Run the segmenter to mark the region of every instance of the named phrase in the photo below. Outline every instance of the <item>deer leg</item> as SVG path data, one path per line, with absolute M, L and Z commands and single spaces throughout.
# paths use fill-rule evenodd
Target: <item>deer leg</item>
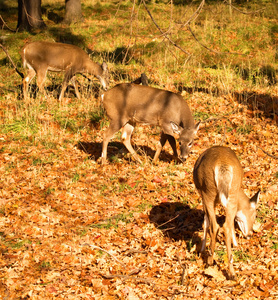
M 37 71 L 37 84 L 39 88 L 39 91 L 45 96 L 46 96 L 44 88 L 44 85 L 46 77 L 47 70 L 46 68 L 42 68 Z
M 174 137 L 170 135 L 167 135 L 167 138 L 173 151 L 173 155 L 176 160 L 178 159 L 178 155 L 176 145 L 176 141 Z
M 156 163 L 163 147 L 165 144 L 168 138 L 166 134 L 162 131 L 161 133 L 160 140 L 157 145 L 157 149 L 155 155 L 153 159 L 153 162 Z
M 30 83 L 36 74 L 35 70 L 31 68 L 28 69 L 28 73 L 27 75 L 23 80 L 23 94 L 25 100 L 28 96 L 28 88 Z
M 67 69 L 65 73 L 64 80 L 63 78 L 62 86 L 59 98 L 59 102 L 60 101 L 63 99 L 64 95 L 64 93 L 67 87 L 69 82 L 73 76 L 74 75 L 74 71 L 73 73 L 72 69 Z M 80 96 L 79 92 L 78 93 Z
M 120 124 L 119 126 L 119 122 L 112 122 L 111 120 L 111 122 L 108 129 L 104 132 L 103 142 L 102 146 L 102 150 L 101 161 L 103 165 L 106 161 L 107 157 L 107 150 L 108 144 L 110 140 L 116 132 L 120 130 L 121 126 Z
M 227 251 L 229 270 L 229 279 L 234 279 L 235 277 L 235 273 L 233 265 L 233 259 L 231 247 L 231 243 L 233 238 L 234 232 L 234 221 L 236 213 L 236 209 L 237 209 L 235 205 L 228 205 L 233 201 L 229 201 L 228 204 L 226 211 L 226 218 L 225 222 L 223 226 L 225 236 L 225 240 Z
M 206 199 L 203 198 L 203 203 L 206 203 L 205 210 L 205 214 L 207 215 L 208 219 L 209 226 L 210 232 L 210 240 L 211 238 L 210 245 L 210 253 L 208 257 L 207 263 L 208 265 L 212 265 L 213 263 L 213 259 L 216 242 L 216 240 L 219 228 L 219 225 L 217 224 L 215 212 L 215 205 L 213 200 L 212 202 L 210 197 L 209 199 L 208 197 L 204 195 L 202 196 L 208 198 Z
M 202 241 L 201 249 L 201 253 L 205 253 L 204 252 L 206 248 L 206 241 L 207 233 L 209 229 L 210 224 L 209 223 L 209 219 L 206 213 L 205 212 L 204 221 L 204 233 Z
M 236 247 L 238 246 L 235 234 L 235 230 L 233 225 L 232 232 L 232 236 L 233 246 Z
M 142 163 L 140 159 L 137 154 L 133 148 L 131 144 L 131 136 L 134 129 L 134 128 L 135 127 L 128 123 L 126 123 L 126 124 L 123 128 L 121 138 L 123 142 L 123 143 L 129 152 L 131 153 L 132 157 L 140 163 Z
M 79 93 L 78 84 L 77 84 L 75 76 L 74 75 L 71 79 L 71 81 L 74 87 L 76 95 L 78 99 L 81 99 L 81 94 Z

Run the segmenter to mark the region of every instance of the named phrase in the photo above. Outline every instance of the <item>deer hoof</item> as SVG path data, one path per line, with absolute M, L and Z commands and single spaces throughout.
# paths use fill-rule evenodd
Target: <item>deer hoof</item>
M 101 157 L 97 159 L 97 161 L 98 163 L 103 165 L 107 163 L 107 160 L 105 158 Z
M 228 276 L 228 280 L 231 280 L 236 281 L 237 277 L 235 273 L 230 273 L 229 271 L 227 278 Z
M 213 265 L 214 260 L 212 255 L 208 257 L 207 260 L 207 265 L 209 266 Z

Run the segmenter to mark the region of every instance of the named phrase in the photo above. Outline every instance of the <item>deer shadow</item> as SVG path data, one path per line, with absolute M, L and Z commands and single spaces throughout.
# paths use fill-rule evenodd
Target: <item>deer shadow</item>
M 132 159 L 126 155 L 130 153 L 126 148 L 123 143 L 115 141 L 110 141 L 108 147 L 108 152 L 107 154 L 108 160 L 112 161 L 117 158 L 122 159 L 126 161 L 130 161 Z M 84 142 L 80 141 L 79 143 L 75 145 L 78 149 L 88 154 L 90 159 L 97 161 L 101 157 L 102 149 L 102 143 L 96 142 Z M 155 154 L 155 150 L 154 150 L 147 146 L 141 145 L 134 145 L 134 149 L 139 156 L 146 157 L 151 161 Z M 159 159 L 160 161 L 169 162 L 173 159 L 172 155 L 163 150 L 162 149 Z M 98 126 L 98 122 L 97 124 L 92 124 L 92 126 Z
M 176 241 L 181 240 L 186 241 L 188 245 L 192 246 L 195 244 L 200 245 L 201 240 L 196 233 L 202 230 L 202 226 L 204 217 L 204 214 L 202 210 L 194 208 L 191 208 L 188 204 L 184 204 L 180 202 L 163 202 L 153 207 L 150 212 L 149 217 L 150 222 L 154 224 L 156 228 L 160 229 L 163 233 L 165 237 L 169 238 Z
M 208 252 L 201 253 L 201 243 L 200 232 L 203 236 L 203 229 L 204 213 L 202 209 L 192 208 L 188 204 L 184 204 L 180 202 L 163 202 L 158 205 L 153 206 L 149 214 L 149 218 L 150 222 L 154 224 L 157 229 L 160 229 L 165 237 L 171 240 L 177 241 L 182 240 L 186 242 L 188 250 L 190 250 L 196 244 L 196 251 L 200 254 L 205 263 L 207 258 Z M 225 215 L 221 214 L 216 216 L 217 222 L 222 229 L 225 220 Z M 219 237 L 219 233 L 217 239 L 217 241 Z
M 100 96 L 101 90 L 100 84 L 97 83 L 99 82 L 94 82 L 93 80 L 82 74 L 77 74 L 77 75 L 85 77 L 88 82 L 88 84 L 80 84 L 78 80 L 79 79 L 76 79 L 76 83 L 77 83 L 79 87 L 79 91 L 81 94 L 83 98 L 93 95 L 96 99 Z M 58 99 L 61 92 L 62 84 L 63 83 L 59 84 L 51 83 L 44 87 L 44 88 L 46 95 L 50 95 L 57 99 Z M 40 93 L 37 85 L 35 81 L 33 83 L 29 84 L 28 93 L 28 95 L 32 98 L 36 99 Z M 74 87 L 71 83 L 69 83 L 65 91 L 65 97 L 72 98 L 77 98 Z M 17 86 L 17 87 L 20 92 L 20 97 L 23 97 L 23 85 L 21 84 Z

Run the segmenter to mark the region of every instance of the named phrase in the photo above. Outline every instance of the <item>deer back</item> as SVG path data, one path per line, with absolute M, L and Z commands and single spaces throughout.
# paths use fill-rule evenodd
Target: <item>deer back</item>
M 259 192 L 250 199 L 245 194 L 242 188 L 243 170 L 239 161 L 235 154 L 230 148 L 220 146 L 216 146 L 208 149 L 199 157 L 194 166 L 193 175 L 195 185 L 202 197 L 204 206 L 207 205 L 206 201 L 212 201 L 216 202 L 220 201 L 223 206 L 227 208 L 228 201 L 236 206 L 237 213 L 236 216 L 236 220 L 245 237 L 252 234 L 252 229 L 256 214 L 256 207 L 258 200 Z
M 22 51 L 22 57 L 24 66 L 30 67 L 36 71 L 36 73 L 41 70 L 47 71 L 46 70 L 59 72 L 64 71 L 68 72 L 68 75 L 72 76 L 77 73 L 86 73 L 94 75 L 98 78 L 105 89 L 107 89 L 109 84 L 109 72 L 106 63 L 100 64 L 93 62 L 85 51 L 75 45 L 42 41 L 37 41 L 25 45 Z
M 237 194 L 241 186 L 243 175 L 243 171 L 241 166 L 234 152 L 229 148 L 219 146 L 215 146 L 208 149 L 202 153 L 196 162 L 194 167 L 193 176 L 195 184 L 197 189 L 203 193 L 212 193 L 215 195 L 219 194 L 219 199 L 222 195 L 228 198 L 232 194 Z M 223 205 L 226 206 L 225 202 Z
M 187 157 L 193 144 L 193 141 L 199 127 L 199 123 L 195 125 L 193 117 L 189 107 L 182 96 L 169 91 L 155 88 L 149 86 L 145 86 L 129 83 L 124 83 L 117 85 L 104 94 L 103 103 L 109 118 L 122 126 L 128 122 L 131 123 L 143 123 L 151 125 L 157 125 L 161 127 L 163 132 L 168 135 L 174 136 L 175 133 L 179 135 L 180 151 L 180 159 L 184 161 Z
M 110 119 L 121 118 L 126 118 L 129 120 L 140 123 L 159 125 L 166 131 L 165 133 L 174 134 L 170 122 L 173 122 L 179 125 L 182 125 L 188 128 L 194 125 L 194 120 L 187 104 L 181 96 L 171 92 L 151 87 L 128 83 L 122 83 L 124 84 L 119 84 L 105 93 L 103 99 L 103 104 Z

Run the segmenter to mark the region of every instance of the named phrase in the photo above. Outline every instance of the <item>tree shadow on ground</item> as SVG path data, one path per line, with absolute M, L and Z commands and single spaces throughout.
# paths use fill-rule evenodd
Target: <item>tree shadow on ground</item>
M 75 45 L 83 49 L 87 48 L 86 47 L 86 42 L 85 37 L 81 35 L 77 35 L 72 32 L 71 28 L 50 28 L 52 27 L 48 28 L 49 35 L 52 37 L 52 43 L 54 38 L 55 43 L 56 42 L 71 44 Z
M 273 119 L 278 123 L 278 96 L 275 96 L 263 93 L 259 93 L 254 91 L 244 91 L 241 93 L 235 92 L 231 92 L 231 96 L 239 103 L 247 106 L 249 111 L 252 112 L 252 116 L 269 118 Z M 179 92 L 185 91 L 190 94 L 194 94 L 196 92 L 200 92 L 217 96 L 228 94 L 226 92 L 217 88 L 213 90 L 206 88 L 189 87 L 185 87 L 181 82 L 178 86 Z
M 120 142 L 115 142 L 113 141 L 109 143 L 107 153 L 107 161 L 118 159 L 117 158 L 129 161 L 132 159 L 128 155 L 129 153 L 125 146 Z M 90 156 L 90 158 L 96 161 L 101 157 L 102 147 L 102 143 L 92 142 L 83 142 L 81 141 L 75 146 L 80 150 L 84 152 Z M 134 149 L 137 153 L 143 162 L 147 158 L 152 161 L 156 151 L 147 146 L 134 145 Z M 173 159 L 172 155 L 163 150 L 162 149 L 159 159 L 160 161 L 169 162 Z

